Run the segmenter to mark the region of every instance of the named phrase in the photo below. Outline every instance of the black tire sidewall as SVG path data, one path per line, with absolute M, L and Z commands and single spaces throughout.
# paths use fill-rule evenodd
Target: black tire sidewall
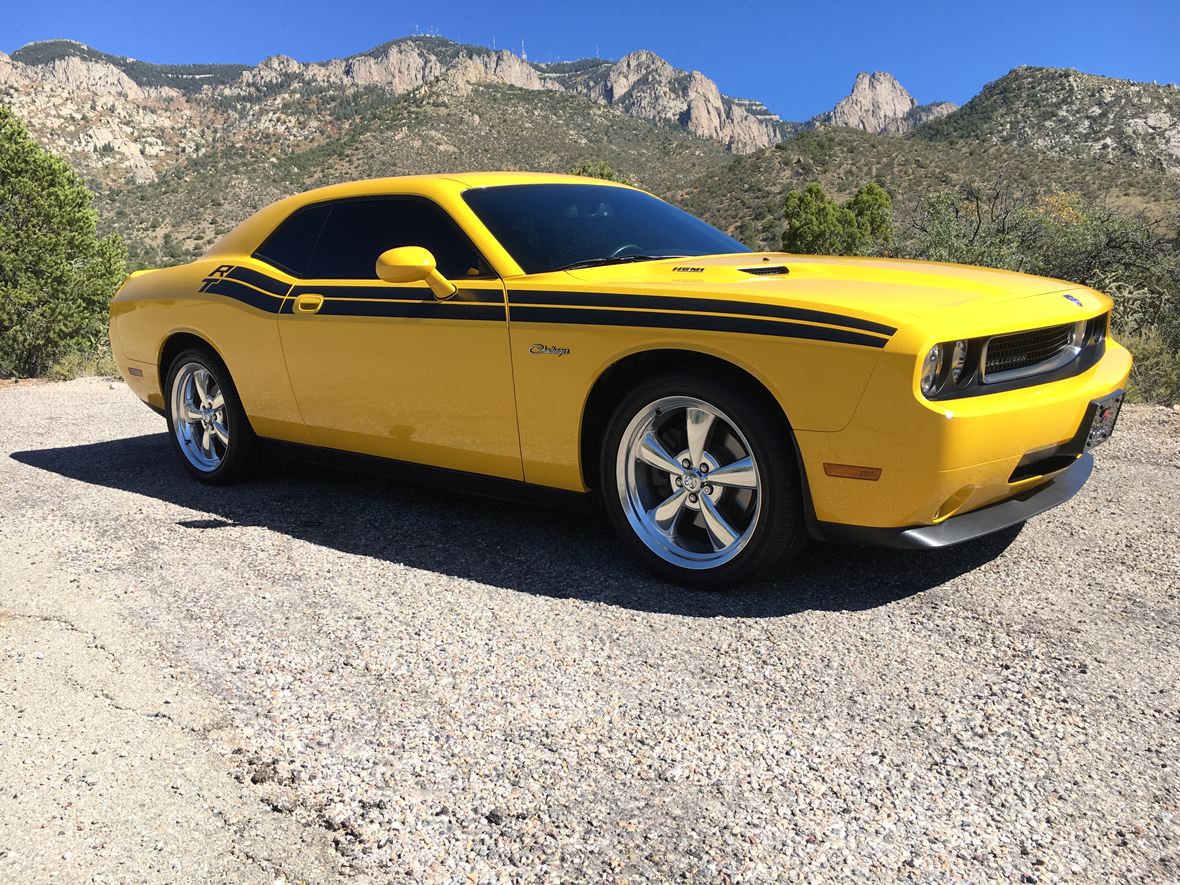
M 217 485 L 240 481 L 252 473 L 257 461 L 257 440 L 246 416 L 229 372 L 223 361 L 209 350 L 190 348 L 178 354 L 169 365 L 164 393 L 165 414 L 170 440 L 177 457 L 191 476 L 203 483 Z M 204 471 L 192 464 L 186 456 L 177 437 L 175 418 L 172 409 L 172 392 L 176 377 L 182 367 L 189 363 L 199 363 L 213 376 L 225 400 L 230 442 L 221 463 L 213 471 Z
M 688 373 L 668 372 L 644 382 L 626 395 L 616 408 L 608 424 L 600 456 L 599 473 L 600 499 L 614 528 L 634 555 L 653 573 L 670 582 L 697 589 L 725 590 L 772 573 L 799 551 L 807 537 L 803 512 L 801 484 L 789 427 L 779 410 L 777 415 L 765 398 L 738 381 L 705 379 Z M 721 410 L 737 425 L 752 449 L 762 481 L 760 522 L 746 547 L 730 561 L 711 569 L 688 569 L 668 562 L 647 547 L 632 528 L 617 489 L 617 456 L 625 431 L 634 417 L 651 403 L 666 396 L 693 396 Z

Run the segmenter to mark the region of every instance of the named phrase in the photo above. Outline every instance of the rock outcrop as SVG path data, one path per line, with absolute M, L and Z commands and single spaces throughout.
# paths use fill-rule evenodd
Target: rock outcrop
M 589 69 L 579 75 L 548 75 L 547 79 L 558 87 L 607 104 L 629 114 L 651 120 L 681 126 L 696 135 L 713 140 L 736 152 L 743 153 L 774 144 L 782 138 L 778 118 L 768 112 L 760 116 L 751 112 L 749 103 L 723 96 L 714 81 L 697 71 L 688 72 L 675 68 L 657 54 L 639 49 L 616 62 Z
M 975 139 L 989 142 L 1029 147 L 1036 150 L 1087 155 L 1111 162 L 1154 167 L 1172 173 L 1180 173 L 1180 88 L 1175 84 L 1147 83 L 1099 76 L 1068 69 L 1023 66 L 986 85 L 963 109 L 923 129 L 921 134 L 934 138 Z
M 842 126 L 878 134 L 902 134 L 927 121 L 948 115 L 956 109 L 955 105 L 945 102 L 920 106 L 906 89 L 890 74 L 883 72 L 860 72 L 857 76 L 850 94 L 839 102 L 833 109 L 812 119 L 809 123 L 814 126 Z

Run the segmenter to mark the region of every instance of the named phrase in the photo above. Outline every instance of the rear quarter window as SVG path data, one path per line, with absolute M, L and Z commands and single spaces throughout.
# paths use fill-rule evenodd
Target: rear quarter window
M 296 277 L 307 277 L 313 255 L 331 208 L 330 204 L 320 204 L 301 208 L 288 217 L 272 232 L 255 252 L 254 257 Z

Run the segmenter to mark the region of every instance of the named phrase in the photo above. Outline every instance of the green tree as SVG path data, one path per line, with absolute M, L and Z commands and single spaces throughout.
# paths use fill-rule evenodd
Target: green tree
M 125 275 L 125 251 L 117 235 L 101 238 L 97 235 L 97 216 L 91 205 L 92 196 L 78 175 L 57 157 L 39 147 L 8 108 L 0 107 L 0 374 L 29 376 L 43 374 L 54 362 L 70 353 L 96 352 L 106 339 L 106 305 Z
M 594 161 L 588 161 L 572 168 L 570 174 L 612 181 L 623 182 L 622 176 L 606 161 L 598 160 Z
M 875 183 L 863 185 L 850 200 L 841 205 L 829 197 L 818 183 L 811 183 L 802 191 L 790 191 L 785 198 L 785 227 L 781 238 L 784 251 L 799 253 L 841 255 L 869 255 L 884 252 L 893 242 L 892 202 L 885 190 Z
M 870 183 L 861 187 L 843 207 L 853 215 L 855 230 L 847 251 L 849 255 L 863 255 L 878 254 L 884 251 L 892 245 L 894 232 L 892 201 L 888 193 L 877 183 Z

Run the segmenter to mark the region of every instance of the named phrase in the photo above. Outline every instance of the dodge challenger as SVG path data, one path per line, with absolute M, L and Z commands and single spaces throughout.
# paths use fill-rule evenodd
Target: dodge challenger
M 1092 472 L 1092 449 L 1111 435 L 1132 359 L 1109 335 L 1110 298 L 1076 284 L 997 270 L 913 261 L 756 252 L 678 208 L 630 186 L 569 176 L 515 173 L 475 173 L 378 179 L 331 186 L 281 200 L 257 212 L 190 264 L 133 273 L 110 304 L 112 352 L 131 390 L 165 417 L 179 461 L 197 481 L 216 485 L 247 479 L 278 443 L 312 460 L 339 461 L 497 494 L 526 490 L 599 501 L 629 550 L 662 578 L 698 588 L 724 588 L 775 572 L 810 538 L 916 549 L 947 546 L 1013 526 L 1073 496 Z

